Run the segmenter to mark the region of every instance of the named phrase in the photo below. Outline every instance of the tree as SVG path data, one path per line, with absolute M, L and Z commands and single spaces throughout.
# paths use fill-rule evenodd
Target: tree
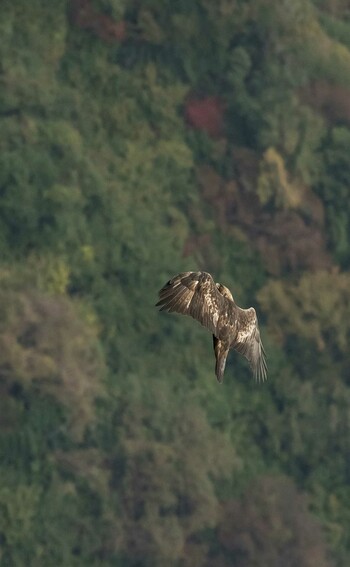
M 307 499 L 300 493 L 291 479 L 283 476 L 265 476 L 254 482 L 249 486 L 240 500 L 227 502 L 223 506 L 223 513 L 218 532 L 218 538 L 223 547 L 224 553 L 223 561 L 212 561 L 208 565 L 229 565 L 246 566 L 277 567 L 281 565 L 288 567 L 311 567 L 316 564 L 325 567 L 330 567 L 331 563 L 320 525 L 312 516 L 308 509 Z
M 0 297 L 1 323 L 0 327 L 1 377 L 2 384 L 9 397 L 14 396 L 24 400 L 34 392 L 40 397 L 53 398 L 54 402 L 65 407 L 67 414 L 67 425 L 73 437 L 82 438 L 86 428 L 95 419 L 94 402 L 97 396 L 103 394 L 102 380 L 104 372 L 103 359 L 96 334 L 96 330 L 80 317 L 71 303 L 62 297 L 43 296 L 36 292 L 1 289 Z
M 186 543 L 194 535 L 216 524 L 219 507 L 215 489 L 215 482 L 230 477 L 236 462 L 233 449 L 225 436 L 211 427 L 203 411 L 192 402 L 174 397 L 174 391 L 163 381 L 149 379 L 147 390 L 141 394 L 143 387 L 136 380 L 128 378 L 128 387 L 121 400 L 122 411 L 118 418 L 118 437 L 120 441 L 120 449 L 114 452 L 112 473 L 114 490 L 118 493 L 119 511 L 123 527 L 121 546 L 129 556 L 145 565 L 162 565 L 175 562 L 184 557 Z

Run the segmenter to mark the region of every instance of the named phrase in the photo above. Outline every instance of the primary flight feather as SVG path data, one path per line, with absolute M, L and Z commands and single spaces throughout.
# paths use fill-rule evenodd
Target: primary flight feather
M 259 381 L 267 379 L 267 368 L 265 352 L 261 341 L 256 313 L 254 308 L 244 309 L 240 308 L 235 302 L 230 291 L 223 285 L 215 282 L 210 274 L 206 272 L 183 272 L 170 279 L 159 292 L 159 302 L 155 305 L 160 307 L 160 311 L 175 312 L 191 316 L 212 332 L 216 364 L 215 370 L 218 382 L 222 382 L 228 353 L 230 349 L 234 349 L 243 355 L 248 361 L 255 379 Z

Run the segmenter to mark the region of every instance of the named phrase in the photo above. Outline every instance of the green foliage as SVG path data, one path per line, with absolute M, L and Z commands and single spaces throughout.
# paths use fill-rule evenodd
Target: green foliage
M 318 185 L 318 191 L 327 204 L 327 218 L 329 229 L 329 239 L 337 260 L 345 267 L 349 266 L 350 257 L 349 240 L 350 231 L 349 216 L 349 197 L 350 169 L 348 155 L 350 144 L 350 130 L 345 127 L 337 127 L 332 130 L 322 153 L 323 163 L 323 175 Z
M 118 485 L 120 493 L 120 510 L 124 527 L 122 546 L 131 557 L 143 558 L 145 564 L 162 565 L 175 562 L 183 556 L 185 542 L 195 534 L 216 524 L 219 504 L 215 492 L 213 481 L 231 476 L 235 460 L 232 448 L 224 435 L 209 426 L 205 413 L 200 408 L 178 395 L 165 382 L 150 380 L 146 390 L 134 379 L 128 379 L 129 386 L 122 396 L 122 414 L 118 416 L 118 426 L 122 455 L 117 453 L 114 474 L 118 475 Z M 120 473 L 120 459 L 125 463 Z
M 50 106 L 57 92 L 56 70 L 65 49 L 65 45 L 67 25 L 65 14 L 66 0 L 58 0 L 49 6 L 44 6 L 40 0 L 35 0 L 29 4 L 24 1 L 17 2 L 15 7 L 6 0 L 2 6 L 1 31 L 1 42 L 0 53 L 3 64 L 0 82 L 1 87 L 0 105 L 4 111 L 15 109 L 19 110 L 39 108 L 42 104 Z
M 8 479 L 2 479 L 2 486 L 0 490 L 0 531 L 5 540 L 2 543 L 1 559 L 4 564 L 11 565 L 26 565 L 26 559 L 33 548 L 32 542 L 33 534 L 33 528 L 38 502 L 40 498 L 41 490 L 39 486 L 28 486 L 21 484 L 16 484 L 8 485 Z
M 349 334 L 349 113 L 346 88 L 350 83 L 346 12 L 343 2 L 206 0 L 170 2 L 110 0 L 5 2 L 1 7 L 0 132 L 0 476 L 0 563 L 9 566 L 135 566 L 330 565 L 328 545 L 338 566 L 347 567 L 350 555 L 349 426 L 348 344 Z M 231 288 L 236 301 L 244 307 L 258 303 L 260 328 L 268 354 L 269 382 L 259 387 L 251 381 L 247 363 L 236 353 L 230 353 L 224 385 L 215 383 L 212 338 L 190 319 L 160 315 L 154 308 L 157 290 L 175 273 L 189 269 L 206 269 Z M 223 127 L 216 137 L 191 127 L 185 120 L 188 101 L 212 97 L 221 102 Z M 125 36 L 112 36 L 115 23 L 125 26 Z
M 268 315 L 268 322 L 272 332 L 278 340 L 286 340 L 288 335 L 312 341 L 321 350 L 333 347 L 346 354 L 348 340 L 350 315 L 349 311 L 350 277 L 348 273 L 334 273 L 320 272 L 313 274 L 305 274 L 296 285 L 283 283 L 278 281 L 271 281 L 259 292 L 259 300 L 264 310 Z
M 326 31 L 331 37 L 340 42 L 344 44 L 350 49 L 349 28 L 349 22 L 343 19 L 339 19 L 340 14 L 335 16 L 320 11 L 319 19 L 320 17 L 320 22 Z

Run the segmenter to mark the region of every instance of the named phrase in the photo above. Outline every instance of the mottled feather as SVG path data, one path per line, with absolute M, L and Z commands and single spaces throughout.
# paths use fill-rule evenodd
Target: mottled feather
M 219 383 L 221 383 L 223 380 L 227 357 L 229 352 L 229 348 L 225 344 L 225 343 L 213 335 L 213 343 L 216 360 L 215 371 L 216 376 Z
M 234 301 L 230 290 L 221 284 L 216 284 L 210 274 L 205 272 L 183 272 L 170 279 L 159 292 L 159 300 L 157 304 L 161 311 L 174 312 L 191 316 L 213 333 L 213 340 L 216 363 L 215 371 L 218 381 L 222 383 L 227 356 L 230 349 L 234 349 L 247 358 L 256 381 L 265 380 L 267 375 L 266 355 L 261 341 L 256 314 L 254 308 L 244 309 L 238 307 Z

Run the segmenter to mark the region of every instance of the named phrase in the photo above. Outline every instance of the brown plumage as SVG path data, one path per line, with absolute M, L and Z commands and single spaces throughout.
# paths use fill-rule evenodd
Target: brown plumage
M 213 342 L 216 361 L 215 371 L 218 381 L 222 383 L 227 356 L 230 349 L 234 349 L 247 358 L 255 379 L 261 382 L 267 378 L 267 369 L 265 352 L 261 341 L 256 313 L 254 308 L 244 309 L 240 308 L 235 302 L 230 291 L 221 284 L 216 284 L 210 274 L 205 272 L 183 272 L 170 279 L 159 292 L 159 302 L 155 305 L 161 307 L 160 311 L 175 312 L 190 315 L 213 333 Z

